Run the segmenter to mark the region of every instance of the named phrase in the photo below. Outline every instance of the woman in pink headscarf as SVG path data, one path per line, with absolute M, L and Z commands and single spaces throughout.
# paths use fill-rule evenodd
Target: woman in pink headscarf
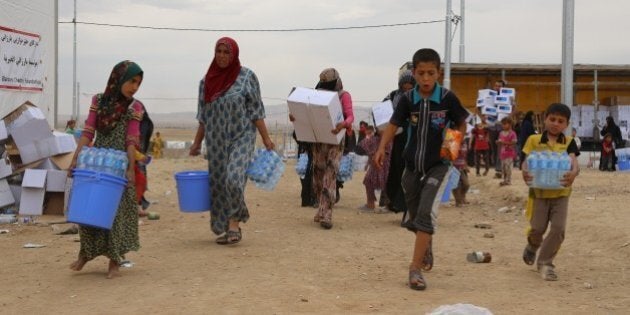
M 244 190 L 247 179 L 245 173 L 254 152 L 257 130 L 260 134 L 267 150 L 273 150 L 274 145 L 269 136 L 264 122 L 265 112 L 261 98 L 258 80 L 254 72 L 240 64 L 238 44 L 232 39 L 224 36 L 218 40 L 215 46 L 214 57 L 206 74 L 200 85 L 197 117 L 199 125 L 195 139 L 190 149 L 190 155 L 195 156 L 200 154 L 201 142 L 205 138 L 210 179 L 211 211 L 210 227 L 213 232 L 221 236 L 215 240 L 221 245 L 238 243 L 242 238 L 240 223 L 249 220 L 249 213 L 244 198 Z

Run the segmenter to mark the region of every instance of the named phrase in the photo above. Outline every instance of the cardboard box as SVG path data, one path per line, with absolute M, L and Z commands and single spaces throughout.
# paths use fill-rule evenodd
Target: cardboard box
M 22 182 L 22 188 L 19 211 L 19 215 L 43 215 L 43 205 L 45 193 L 47 170 L 26 169 Z
M 67 170 L 58 170 L 48 169 L 46 175 L 46 192 L 64 192 L 65 190 L 67 178 Z
M 497 116 L 486 116 L 486 124 L 489 126 L 495 126 L 495 125 L 497 122 Z
M 12 166 L 7 158 L 0 158 L 0 178 L 4 178 L 12 174 L 13 172 Z
M 484 106 L 482 109 L 482 114 L 485 115 L 492 116 L 496 116 L 497 114 L 497 108 L 493 106 Z
M 317 90 L 307 88 L 297 87 L 289 96 L 287 100 L 290 113 L 295 117 L 294 126 L 297 139 L 301 141 L 334 144 L 339 144 L 345 135 L 343 131 L 335 135 L 331 132 L 337 124 L 344 120 L 339 98 L 336 92 Z
M 384 130 L 389 124 L 390 119 L 393 114 L 393 105 L 391 101 L 387 100 L 387 101 L 379 103 L 373 105 L 372 110 L 375 126 L 380 130 Z
M 491 89 L 480 89 L 482 90 L 478 90 L 478 99 L 489 98 L 487 97 L 493 98 L 497 95 L 496 91 Z
M 6 179 L 0 179 L 0 207 L 4 207 L 15 203 L 15 199 L 12 192 L 10 187 Z
M 28 121 L 35 120 L 42 120 L 46 121 L 46 117 L 44 113 L 38 108 L 33 104 L 27 101 L 3 118 L 9 134 L 13 134 L 13 130 L 20 127 L 24 126 Z
M 65 192 L 46 192 L 44 200 L 44 206 L 43 215 L 64 215 L 65 205 Z
M 505 88 L 500 88 L 499 95 L 506 96 L 508 96 L 515 100 L 516 96 L 516 92 L 514 88 L 507 88 L 503 87 Z
M 21 185 L 17 184 L 9 184 L 9 187 L 15 201 L 15 207 L 18 208 L 19 208 L 21 196 L 22 189 Z
M 494 101 L 495 105 L 495 106 L 502 105 L 512 105 L 512 98 L 508 96 L 499 95 L 497 96 L 496 96 Z
M 56 155 L 66 153 L 73 152 L 77 149 L 77 144 L 75 139 L 73 135 L 57 131 L 53 131 L 53 136 L 50 140 L 49 144 L 51 149 L 51 155 Z
M 494 99 L 493 97 L 484 97 L 486 98 L 481 98 L 477 99 L 476 106 L 477 107 L 495 106 Z
M 496 106 L 497 113 L 502 114 L 508 114 L 512 113 L 512 105 L 501 104 Z
M 0 143 L 3 143 L 7 141 L 8 139 L 8 131 L 5 124 L 4 120 L 0 120 Z

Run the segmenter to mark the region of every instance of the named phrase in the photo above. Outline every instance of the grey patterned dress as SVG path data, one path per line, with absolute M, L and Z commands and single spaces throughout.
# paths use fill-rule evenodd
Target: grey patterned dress
M 217 236 L 228 230 L 229 218 L 243 223 L 249 219 L 249 214 L 244 198 L 244 192 L 247 179 L 245 173 L 254 152 L 256 137 L 256 128 L 253 121 L 265 118 L 264 108 L 260 95 L 259 83 L 255 74 L 249 69 L 242 67 L 236 80 L 224 95 L 210 103 L 204 103 L 203 98 L 203 79 L 200 85 L 198 110 L 197 119 L 205 125 L 205 139 L 210 177 L 211 213 L 210 227 Z

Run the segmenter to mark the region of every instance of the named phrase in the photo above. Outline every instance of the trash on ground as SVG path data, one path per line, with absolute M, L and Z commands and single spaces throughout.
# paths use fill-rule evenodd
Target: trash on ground
M 486 223 L 479 223 L 474 225 L 475 228 L 486 229 L 490 229 L 493 227 L 490 224 Z
M 28 243 L 24 245 L 23 244 L 23 248 L 41 248 L 46 247 L 46 245 L 33 243 Z
M 493 313 L 489 310 L 485 308 L 469 304 L 457 303 L 459 304 L 447 305 L 442 305 L 427 314 L 434 315 L 492 315 Z

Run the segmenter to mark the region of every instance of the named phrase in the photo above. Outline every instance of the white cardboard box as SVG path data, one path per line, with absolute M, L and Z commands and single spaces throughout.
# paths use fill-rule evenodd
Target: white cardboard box
M 492 106 L 496 105 L 494 103 L 494 98 L 492 97 L 484 97 L 486 98 L 481 98 L 477 99 L 476 106 L 477 107 L 481 107 Z
M 493 106 L 484 106 L 482 109 L 482 114 L 485 115 L 492 116 L 496 116 L 497 114 L 497 108 Z
M 343 131 L 335 135 L 331 132 L 337 124 L 344 120 L 339 98 L 336 92 L 325 91 L 298 87 L 289 95 L 287 101 L 290 113 L 295 117 L 294 125 L 297 139 L 301 141 L 334 144 L 339 144 L 345 135 Z
M 13 170 L 11 165 L 7 158 L 0 158 L 0 178 L 4 178 L 12 174 Z
M 497 113 L 502 114 L 510 114 L 512 111 L 512 105 L 502 104 L 496 106 Z
M 507 88 L 503 87 L 505 88 L 500 88 L 499 95 L 508 96 L 512 97 L 512 99 L 515 99 L 516 97 L 516 92 L 514 88 Z
M 12 192 L 8 183 L 6 179 L 0 179 L 0 207 L 2 207 L 16 203 Z
M 9 134 L 13 134 L 13 129 L 23 126 L 29 121 L 34 120 L 42 120 L 46 121 L 46 117 L 42 111 L 33 104 L 28 101 L 20 106 L 15 110 L 4 118 L 6 119 L 5 123 Z
M 499 95 L 497 96 L 496 96 L 494 101 L 495 105 L 495 106 L 502 105 L 512 105 L 512 98 L 509 96 Z
M 376 127 L 380 130 L 384 130 L 387 126 L 393 114 L 393 105 L 391 101 L 387 100 L 388 101 L 378 103 L 373 105 L 372 110 L 373 117 Z
M 4 120 L 0 120 L 0 143 L 1 143 L 5 142 L 8 138 L 8 131 L 5 124 Z
M 489 89 L 480 89 L 482 90 L 478 90 L 478 99 L 482 99 L 488 97 L 494 98 L 497 94 L 495 90 Z
M 46 175 L 46 192 L 65 192 L 67 177 L 67 171 L 48 169 Z
M 19 151 L 23 163 L 27 164 L 52 155 L 50 150 L 49 139 L 53 137 L 52 133 L 46 120 L 34 119 L 26 122 L 20 126 L 12 129 L 11 134 Z
M 69 134 L 63 132 L 53 131 L 53 136 L 48 144 L 52 147 L 51 148 L 52 155 L 56 155 L 75 151 L 77 147 L 76 141 L 73 135 Z
M 26 169 L 22 182 L 22 188 L 19 211 L 19 215 L 42 215 L 43 211 L 43 204 L 45 193 L 47 170 L 30 169 Z

